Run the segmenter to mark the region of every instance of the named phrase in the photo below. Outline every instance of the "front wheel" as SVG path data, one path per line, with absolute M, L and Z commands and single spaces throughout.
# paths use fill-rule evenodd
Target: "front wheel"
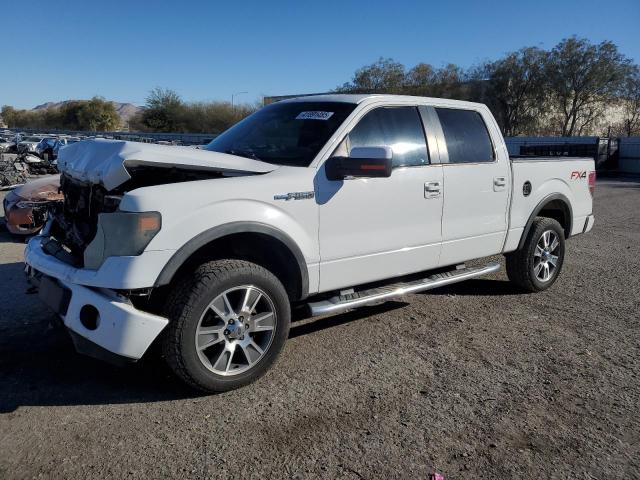
M 254 381 L 265 373 L 277 358 L 287 338 L 290 324 L 290 304 L 284 287 L 272 273 L 260 266 L 243 260 L 219 260 L 203 264 L 190 276 L 182 280 L 172 292 L 168 300 L 166 310 L 170 323 L 164 333 L 163 350 L 165 358 L 174 372 L 189 385 L 206 392 L 219 392 L 234 389 Z
M 527 291 L 534 292 L 546 290 L 555 282 L 562 268 L 565 251 L 565 245 L 564 232 L 560 224 L 554 219 L 543 217 L 537 217 L 532 224 L 524 244 L 521 249 L 506 255 L 507 274 L 510 281 Z

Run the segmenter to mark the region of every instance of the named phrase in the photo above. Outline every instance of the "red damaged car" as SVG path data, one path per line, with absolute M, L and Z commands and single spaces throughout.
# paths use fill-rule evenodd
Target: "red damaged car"
M 53 202 L 61 202 L 64 196 L 59 192 L 60 184 L 60 175 L 51 175 L 34 180 L 14 189 L 6 195 L 3 203 L 6 226 L 10 233 L 22 235 L 35 234 L 43 227 L 47 217 L 47 212 Z

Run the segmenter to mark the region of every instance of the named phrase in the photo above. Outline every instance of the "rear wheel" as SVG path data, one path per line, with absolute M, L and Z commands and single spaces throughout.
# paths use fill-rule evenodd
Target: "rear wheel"
M 522 248 L 506 255 L 507 274 L 509 279 L 518 286 L 530 292 L 536 292 L 546 290 L 555 282 L 562 268 L 565 250 L 564 232 L 561 226 L 556 220 L 538 216 L 533 223 Z
M 254 381 L 266 372 L 276 359 L 287 339 L 290 322 L 290 305 L 285 289 L 271 272 L 255 264 L 240 260 L 219 260 L 203 264 L 189 277 L 180 282 L 173 291 L 167 303 L 166 312 L 170 322 L 164 334 L 163 351 L 168 364 L 179 377 L 192 386 L 202 391 L 217 392 L 234 389 Z

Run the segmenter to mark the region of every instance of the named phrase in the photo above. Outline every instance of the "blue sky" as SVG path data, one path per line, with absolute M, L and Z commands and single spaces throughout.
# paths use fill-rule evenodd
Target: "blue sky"
M 388 56 L 410 67 L 422 61 L 438 66 L 450 62 L 466 67 L 525 46 L 553 47 L 562 38 L 575 34 L 597 42 L 607 39 L 616 43 L 624 54 L 640 63 L 640 0 L 526 1 L 404 1 L 254 1 L 216 2 L 211 1 L 143 2 L 111 0 L 107 2 L 4 1 L 1 8 L 3 54 L 0 69 L 0 103 L 27 109 L 44 102 L 98 95 L 114 100 L 142 104 L 149 90 L 156 86 L 174 89 L 187 100 L 229 100 L 233 92 L 248 91 L 238 97 L 240 101 L 257 101 L 261 96 L 327 91 L 349 80 L 356 68 Z

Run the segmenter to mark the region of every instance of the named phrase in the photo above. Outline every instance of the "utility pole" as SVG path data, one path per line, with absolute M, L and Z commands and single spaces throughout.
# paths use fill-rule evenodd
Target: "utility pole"
M 234 111 L 234 98 L 239 95 L 244 94 L 248 94 L 248 92 L 247 91 L 243 91 L 241 92 L 237 92 L 232 94 L 231 97 L 231 103 L 232 111 Z

